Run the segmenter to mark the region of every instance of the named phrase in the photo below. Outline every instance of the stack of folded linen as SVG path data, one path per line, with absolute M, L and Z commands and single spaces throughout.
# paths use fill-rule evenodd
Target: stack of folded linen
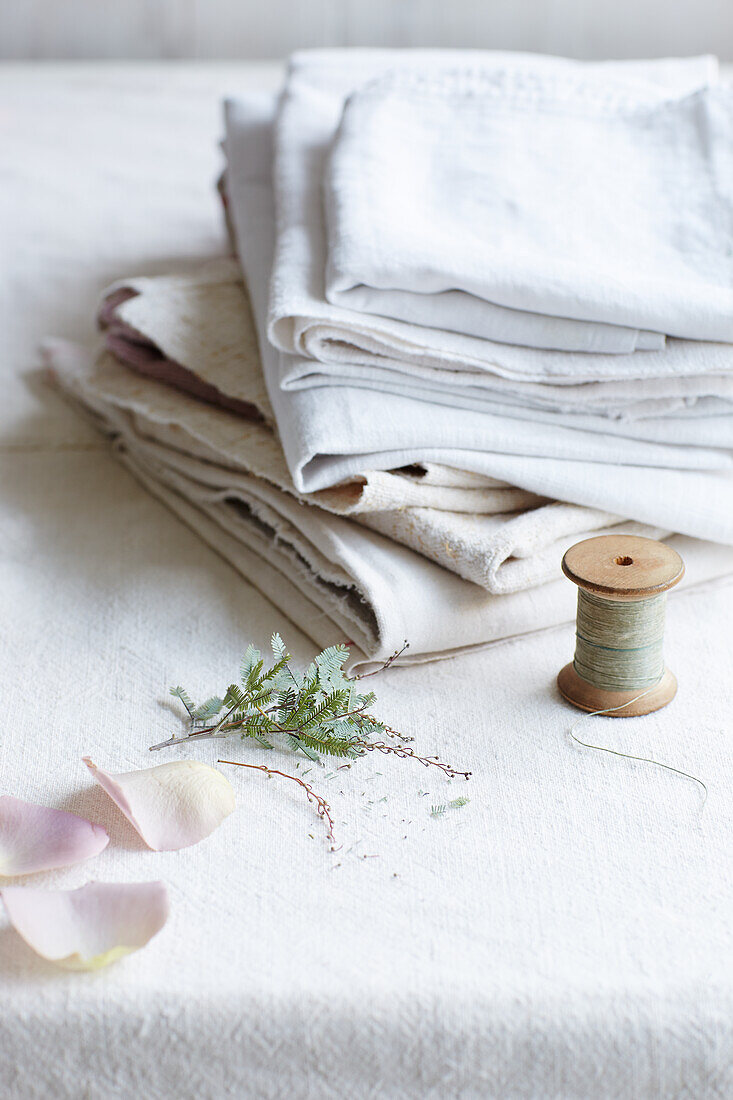
M 186 278 L 130 279 L 109 288 L 99 313 L 107 348 L 96 364 L 57 342 L 47 347 L 58 381 L 112 437 L 129 467 L 321 644 L 344 635 L 355 643 L 355 663 L 379 662 L 407 637 L 412 660 L 445 655 L 572 618 L 572 591 L 556 578 L 562 549 L 588 533 L 612 530 L 675 536 L 695 581 L 733 570 L 733 532 L 733 94 L 718 85 L 712 59 L 592 64 L 517 55 L 435 51 L 313 51 L 294 56 L 281 98 L 253 95 L 227 103 L 225 195 L 241 268 L 222 262 Z

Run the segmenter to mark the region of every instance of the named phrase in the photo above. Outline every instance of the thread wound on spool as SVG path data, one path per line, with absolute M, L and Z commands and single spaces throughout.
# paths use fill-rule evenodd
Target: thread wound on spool
M 631 691 L 652 687 L 660 682 L 665 672 L 663 649 L 666 603 L 666 593 L 646 600 L 622 603 L 604 599 L 579 588 L 578 598 L 575 654 L 573 664 L 576 671 L 585 681 L 604 691 Z
M 577 543 L 565 553 L 562 563 L 562 571 L 579 588 L 575 657 L 558 674 L 558 685 L 561 693 L 569 702 L 583 710 L 623 717 L 649 713 L 667 704 L 676 693 L 676 678 L 664 665 L 663 644 L 666 592 L 677 584 L 684 574 L 684 564 L 675 550 L 657 541 L 638 536 L 621 534 L 594 537 Z

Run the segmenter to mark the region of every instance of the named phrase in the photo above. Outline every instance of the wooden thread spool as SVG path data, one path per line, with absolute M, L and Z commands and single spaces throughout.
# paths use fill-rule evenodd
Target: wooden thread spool
M 677 551 L 657 541 L 638 536 L 620 534 L 594 537 L 577 543 L 565 553 L 562 563 L 563 573 L 579 587 L 579 619 L 592 613 L 593 605 L 613 618 L 614 606 L 606 608 L 595 601 L 607 601 L 611 604 L 634 604 L 642 634 L 645 611 L 643 601 L 654 601 L 647 608 L 657 616 L 663 632 L 664 594 L 681 580 L 684 574 L 684 564 Z M 596 650 L 611 671 L 615 661 L 620 671 L 616 679 L 623 682 L 627 661 L 632 653 L 639 651 L 635 646 L 598 645 L 579 635 L 574 660 L 559 672 L 557 681 L 560 692 L 573 705 L 588 712 L 607 711 L 614 717 L 638 716 L 658 710 L 671 701 L 677 690 L 677 679 L 664 665 L 661 650 L 662 633 L 658 640 L 660 662 L 659 679 L 648 686 L 625 686 L 621 689 L 610 689 L 599 685 L 599 677 L 588 671 L 588 654 Z M 578 666 L 584 670 L 594 683 L 580 674 Z M 583 601 L 583 591 L 596 599 Z

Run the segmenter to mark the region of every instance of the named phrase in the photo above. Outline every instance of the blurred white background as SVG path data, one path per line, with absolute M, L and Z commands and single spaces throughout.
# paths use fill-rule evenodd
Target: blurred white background
M 655 56 L 709 52 L 733 61 L 733 0 L 0 0 L 0 57 L 16 59 L 111 58 L 276 58 L 298 47 L 334 45 L 465 46 L 532 50 L 585 58 Z

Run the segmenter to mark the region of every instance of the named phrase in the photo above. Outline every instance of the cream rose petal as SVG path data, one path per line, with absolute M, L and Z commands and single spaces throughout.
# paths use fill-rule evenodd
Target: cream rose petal
M 166 887 L 161 881 L 129 884 L 90 883 L 78 889 L 53 891 L 20 886 L 4 888 L 0 894 L 10 920 L 18 933 L 37 954 L 65 968 L 73 970 L 97 970 L 144 946 L 165 924 L 169 911 Z
M 99 854 L 109 842 L 109 836 L 102 826 L 92 823 L 72 813 L 38 805 L 6 795 L 0 797 L 0 876 L 16 876 L 68 866 Z
M 234 809 L 235 801 L 233 788 L 228 780 L 220 771 L 205 763 L 191 760 L 173 761 L 145 769 L 111 775 L 98 768 L 88 757 L 83 757 L 84 762 L 96 780 L 130 821 L 151 849 L 159 851 L 175 850 L 195 844 L 207 837 Z

